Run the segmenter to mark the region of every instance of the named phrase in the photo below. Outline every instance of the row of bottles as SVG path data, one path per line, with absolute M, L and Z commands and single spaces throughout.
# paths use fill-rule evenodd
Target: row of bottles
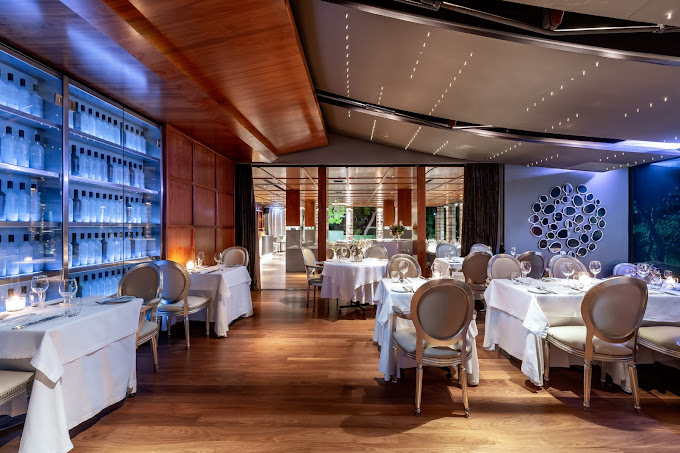
M 113 143 L 142 153 L 146 153 L 146 140 L 144 136 L 144 130 L 126 123 L 123 129 L 123 121 L 113 117 L 105 112 L 100 112 L 79 102 L 75 102 L 75 111 L 71 110 L 69 112 L 70 126 L 74 129 Z
M 0 104 L 38 117 L 43 117 L 43 101 L 38 92 L 38 84 L 33 84 L 30 92 L 25 78 L 19 78 L 17 85 L 13 72 L 7 72 L 6 76 L 4 80 L 0 72 Z
M 93 295 L 109 295 L 117 293 L 118 285 L 123 275 L 121 268 L 116 270 L 97 272 L 76 277 L 78 284 L 78 288 L 77 297 L 87 297 Z
M 79 153 L 76 145 L 71 145 L 71 175 L 77 176 L 90 179 L 141 188 L 145 187 L 143 164 L 130 162 L 117 157 L 116 155 L 109 155 L 105 156 L 103 152 L 94 151 L 80 147 Z
M 145 203 L 143 197 L 126 197 L 123 205 L 123 195 L 117 195 L 81 190 L 76 189 L 69 205 L 69 222 L 98 223 L 128 223 L 137 224 L 148 223 L 150 220 L 150 211 L 151 207 L 150 203 Z
M 33 183 L 30 184 L 30 190 L 26 190 L 26 183 L 22 182 L 18 185 L 18 190 L 16 189 L 13 181 L 9 180 L 4 191 L 2 189 L 2 180 L 0 180 L 0 221 L 6 221 L 37 222 L 42 220 L 43 205 L 41 201 L 41 194 L 37 188 L 37 184 Z
M 6 125 L 5 132 L 0 138 L 0 161 L 7 164 L 23 166 L 35 169 L 44 170 L 45 166 L 45 147 L 42 145 L 40 135 L 34 135 L 33 140 L 30 144 L 29 139 L 26 135 L 24 130 L 20 129 L 17 136 L 14 136 L 12 127 Z
M 39 272 L 46 270 L 57 270 L 61 268 L 61 262 L 55 259 L 55 242 L 48 233 L 45 233 L 43 239 L 46 243 L 41 242 L 41 234 L 36 234 L 33 236 L 29 234 L 23 234 L 23 243 L 15 242 L 15 235 L 7 235 L 7 239 L 4 243 L 0 235 L 0 277 Z
M 151 256 L 155 254 L 155 240 L 137 232 L 130 231 L 122 233 L 98 233 L 73 233 L 68 249 L 68 260 L 69 266 L 81 266 L 104 263 L 108 263 Z

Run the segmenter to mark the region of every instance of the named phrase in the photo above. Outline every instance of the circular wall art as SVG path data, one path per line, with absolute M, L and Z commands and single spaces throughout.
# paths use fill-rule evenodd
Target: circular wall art
M 585 184 L 574 185 L 567 183 L 560 186 L 554 186 L 547 193 L 537 196 L 538 202 L 531 203 L 531 215 L 528 219 L 532 236 L 537 237 L 539 249 L 546 249 L 555 255 L 567 249 L 569 255 L 583 257 L 597 248 L 596 242 L 600 242 L 604 238 L 603 230 L 607 222 L 603 219 L 607 213 L 606 209 Z M 547 216 L 541 218 L 540 214 Z

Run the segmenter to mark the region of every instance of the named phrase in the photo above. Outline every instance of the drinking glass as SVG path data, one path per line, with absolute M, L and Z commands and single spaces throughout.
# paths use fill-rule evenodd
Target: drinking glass
M 673 276 L 672 271 L 670 270 L 664 270 L 664 279 L 672 278 Z
M 593 275 L 593 276 L 596 280 L 598 274 L 601 272 L 601 264 L 598 260 L 594 260 L 589 262 L 589 269 Z
M 399 280 L 400 275 L 398 271 L 393 271 L 392 270 L 391 275 L 392 282 L 396 283 L 400 281 Z
M 649 263 L 638 263 L 636 266 L 637 273 L 642 279 L 646 279 L 649 274 L 651 270 L 650 265 Z
M 221 257 L 222 257 L 221 253 L 215 253 L 214 258 L 215 261 L 217 265 L 221 265 Z
M 512 247 L 510 251 L 511 256 L 515 257 L 516 255 L 516 247 Z
M 521 273 L 516 271 L 511 273 L 511 279 L 515 284 L 519 283 L 519 280 Z
M 650 287 L 657 290 L 661 289 L 663 283 L 660 272 L 659 274 L 653 274 L 650 278 Z
M 573 263 L 569 261 L 567 261 L 562 264 L 562 271 L 568 282 L 568 284 L 571 288 L 571 284 L 570 277 L 574 276 L 575 269 Z
M 531 271 L 531 263 L 528 261 L 523 261 L 519 264 L 521 264 L 521 271 L 523 278 L 526 282 L 528 276 Z
M 197 256 L 197 267 L 202 267 L 202 264 L 205 259 L 205 255 L 204 252 L 199 252 Z
M 399 269 L 402 276 L 401 282 L 402 281 L 406 278 L 406 275 L 409 269 L 409 265 L 407 261 L 403 260 L 399 265 Z
M 37 293 L 39 297 L 38 308 L 44 307 L 45 297 L 45 293 L 49 287 L 49 283 L 48 279 L 46 275 L 39 275 L 33 277 L 31 281 L 31 288 L 33 292 Z
M 82 299 L 73 300 L 73 298 L 77 292 L 78 287 L 76 279 L 67 278 L 60 281 L 59 288 L 59 293 L 64 299 L 64 306 L 66 315 L 70 317 L 76 316 L 79 314 L 82 304 Z

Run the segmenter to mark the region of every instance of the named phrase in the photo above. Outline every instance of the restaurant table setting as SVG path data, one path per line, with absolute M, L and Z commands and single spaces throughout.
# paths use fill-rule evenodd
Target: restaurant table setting
M 441 276 L 448 276 L 452 273 L 462 272 L 462 266 L 464 259 L 463 257 L 439 257 L 434 259 L 433 266 L 433 271 L 437 270 Z
M 325 261 L 322 272 L 323 278 L 321 293 L 321 298 L 338 299 L 348 301 L 354 301 L 365 304 L 373 304 L 375 291 L 380 281 L 386 274 L 388 259 L 365 258 L 361 261 L 347 260 L 329 260 Z
M 210 299 L 210 321 L 214 323 L 214 332 L 219 337 L 226 337 L 231 323 L 241 317 L 248 317 L 254 315 L 250 290 L 251 279 L 247 267 L 239 265 L 216 265 L 214 266 L 207 266 L 191 271 L 191 285 L 189 294 L 195 296 L 202 296 Z M 190 319 L 205 321 L 205 310 L 190 315 Z
M 521 370 L 535 385 L 543 386 L 543 353 L 542 342 L 550 326 L 585 325 L 581 316 L 581 303 L 587 291 L 602 280 L 586 278 L 568 280 L 555 278 L 516 278 L 512 279 L 492 279 L 484 294 L 487 307 L 485 329 L 484 348 L 491 351 L 497 346 L 522 361 Z M 660 323 L 680 325 L 680 292 L 662 288 L 650 288 L 647 306 L 642 324 L 647 325 Z M 630 393 L 631 387 L 625 363 L 606 363 L 606 370 L 615 383 Z M 583 360 L 556 348 L 551 348 L 550 359 L 550 367 L 567 367 L 571 365 L 583 365 Z M 639 348 L 638 363 L 652 363 L 657 354 L 645 348 Z
M 73 448 L 69 435 L 69 430 L 92 417 L 107 407 L 124 399 L 128 393 L 136 392 L 136 338 L 142 298 L 110 298 L 99 295 L 74 300 L 65 308 L 61 300 L 49 301 L 42 307 L 27 307 L 17 311 L 0 313 L 0 368 L 6 370 L 35 371 L 29 405 L 25 396 L 16 398 L 0 408 L 0 414 L 19 415 L 25 412 L 26 416 L 19 452 L 64 452 Z
M 409 314 L 413 295 L 418 288 L 429 280 L 422 277 L 401 279 L 383 278 L 380 282 L 375 293 L 375 300 L 378 304 L 376 312 L 373 339 L 380 347 L 380 352 L 378 368 L 380 372 L 384 374 L 384 380 L 389 381 L 393 368 L 393 356 L 391 352 L 392 333 L 393 327 L 392 322 L 397 321 L 396 329 L 413 327 L 412 321 L 392 316 L 393 307 L 397 307 L 405 314 Z M 475 317 L 471 322 L 468 332 L 468 340 L 472 347 L 471 357 L 466 366 L 468 377 L 468 384 L 473 385 L 479 385 L 479 365 L 475 340 L 478 333 Z M 415 361 L 407 358 L 401 354 L 397 356 L 397 379 L 401 369 L 416 367 Z

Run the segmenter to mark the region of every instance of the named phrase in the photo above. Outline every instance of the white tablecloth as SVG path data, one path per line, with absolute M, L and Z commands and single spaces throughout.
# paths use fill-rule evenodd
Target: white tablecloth
M 410 307 L 413 293 L 395 292 L 394 288 L 401 289 L 402 283 L 393 283 L 390 279 L 386 278 L 381 280 L 375 295 L 375 299 L 378 304 L 374 329 L 373 341 L 380 345 L 379 371 L 384 374 L 386 381 L 390 379 L 390 375 L 393 369 L 391 349 L 393 316 L 392 316 L 393 306 L 397 306 L 406 314 L 410 313 Z M 478 333 L 475 319 L 473 319 L 468 330 L 468 340 L 472 347 L 472 355 L 466 366 L 468 374 L 468 384 L 473 385 L 479 385 L 479 366 L 475 338 Z M 398 354 L 397 375 L 400 369 L 416 367 L 415 361 L 406 358 L 402 354 Z M 416 278 L 408 278 L 408 284 L 415 290 L 425 283 L 426 279 Z M 413 322 L 400 318 L 396 318 L 396 329 L 413 327 Z
M 529 292 L 531 286 L 515 284 L 509 280 L 493 279 L 484 294 L 487 305 L 484 345 L 485 349 L 493 349 L 497 345 L 516 358 L 522 360 L 521 370 L 536 385 L 543 386 L 543 356 L 542 341 L 545 337 L 550 326 L 571 325 L 583 325 L 581 314 L 581 302 L 585 293 L 567 289 L 565 280 L 558 280 L 547 282 L 529 279 L 531 285 L 544 286 L 559 293 L 542 295 Z M 650 293 L 643 323 L 680 323 L 680 296 Z M 551 348 L 550 367 L 567 367 L 573 364 L 583 365 L 583 360 L 556 348 Z M 625 364 L 607 363 L 606 368 L 613 381 L 627 391 L 631 389 Z M 641 347 L 638 356 L 638 363 L 649 363 L 658 357 L 649 350 Z
M 99 305 L 94 302 L 104 296 L 92 296 L 85 299 L 80 315 L 76 317 L 64 317 L 18 330 L 11 330 L 11 326 L 0 328 L 0 366 L 4 369 L 27 370 L 36 373 L 26 417 L 19 452 L 65 452 L 73 448 L 68 430 L 89 419 L 107 407 L 124 399 L 128 390 L 136 391 L 136 350 L 135 339 L 142 299 L 135 299 L 129 303 L 110 305 Z M 18 415 L 25 410 L 26 398 L 20 397 L 0 408 L 0 413 Z M 27 308 L 11 316 L 15 317 L 28 313 L 38 313 L 42 317 L 63 313 L 63 308 L 57 305 L 38 310 Z
M 202 296 L 210 298 L 210 321 L 214 323 L 215 334 L 220 337 L 226 337 L 229 329 L 229 324 L 241 317 L 248 317 L 254 315 L 250 290 L 251 278 L 246 267 L 242 266 L 234 267 L 227 267 L 217 270 L 218 266 L 214 266 L 191 274 L 191 280 L 190 295 Z M 190 319 L 205 321 L 205 311 L 201 311 L 190 316 Z
M 323 281 L 321 292 L 321 298 L 339 299 L 347 301 L 355 301 L 367 304 L 374 304 L 373 296 L 378 283 L 386 275 L 387 260 L 382 260 L 371 258 L 365 258 L 362 262 L 327 260 L 324 264 L 322 273 Z
M 434 263 L 435 268 L 439 271 L 440 275 L 445 276 L 449 276 L 451 272 L 462 272 L 462 264 L 465 258 L 459 257 L 454 257 L 450 259 L 444 258 L 435 258 Z

